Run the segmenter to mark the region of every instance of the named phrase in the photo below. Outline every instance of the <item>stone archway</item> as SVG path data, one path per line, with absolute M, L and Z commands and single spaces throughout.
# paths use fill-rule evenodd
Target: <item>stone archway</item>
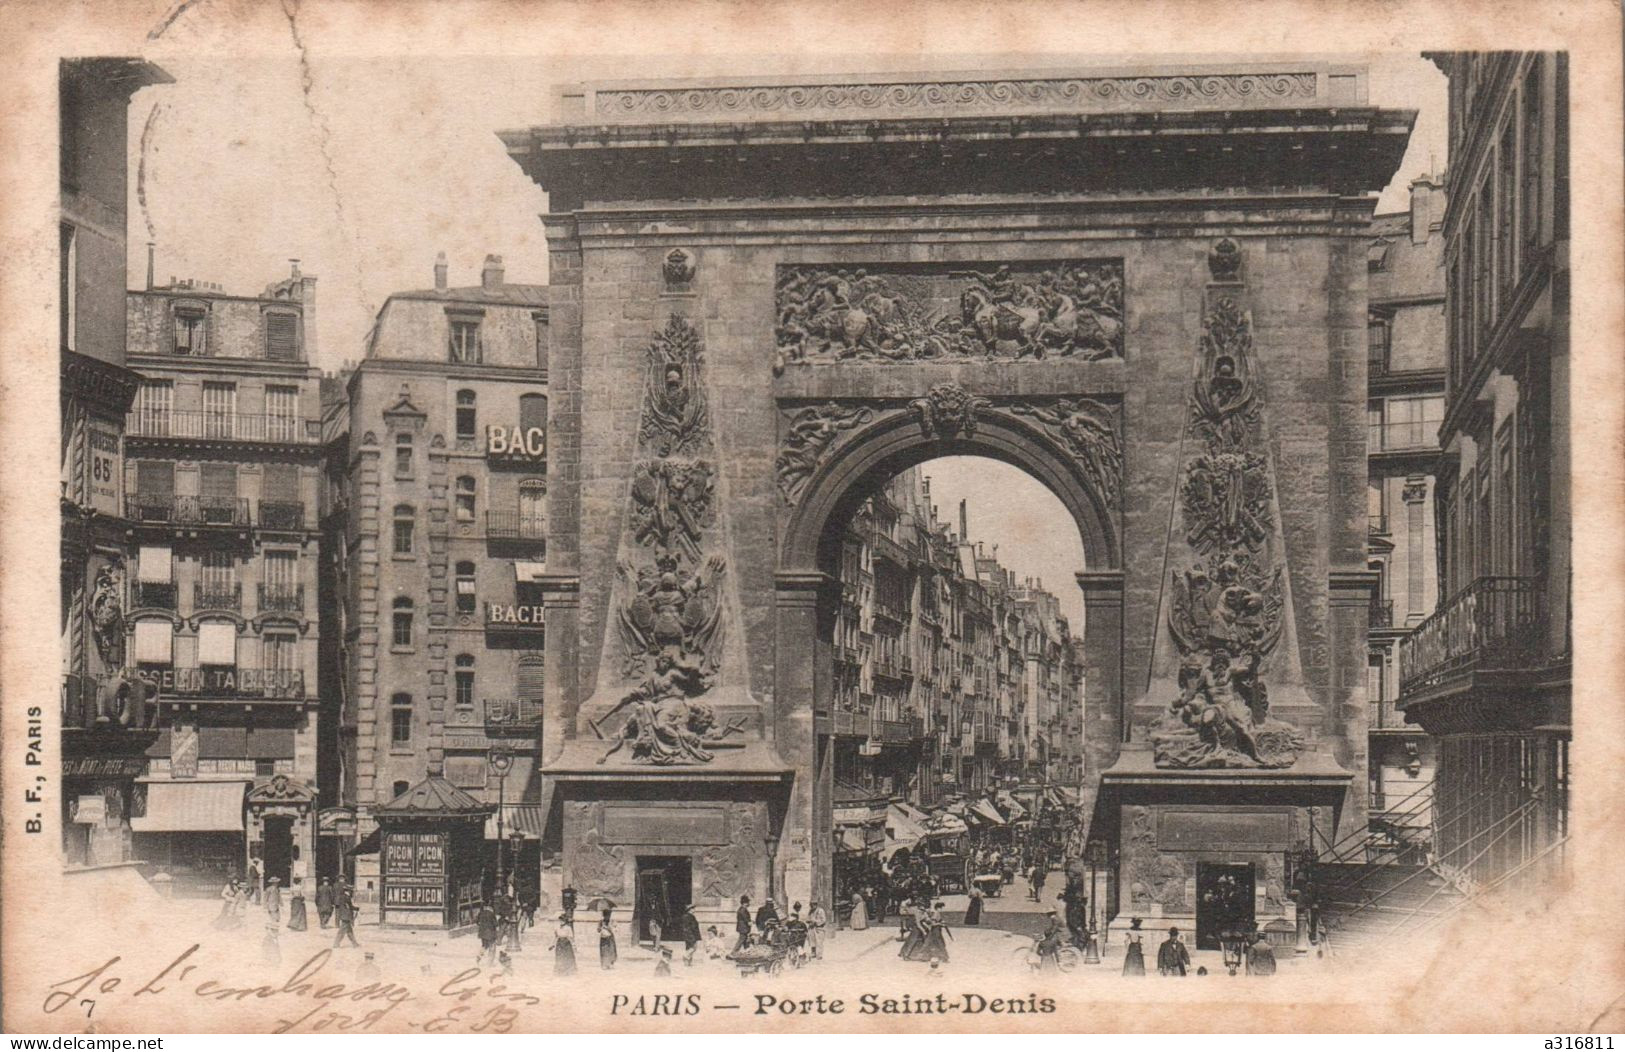
M 1095 725 L 1087 736 L 1102 759 L 1112 754 L 1121 731 L 1122 578 L 1120 565 L 1123 474 L 1123 430 L 1121 397 L 1088 392 L 1013 397 L 1005 389 L 984 397 L 955 380 L 942 379 L 915 398 L 831 398 L 819 401 L 781 399 L 778 455 L 774 464 L 784 507 L 781 517 L 775 659 L 781 718 L 776 733 L 814 758 L 810 775 L 797 783 L 786 834 L 795 843 L 794 815 L 811 815 L 804 856 L 811 864 L 805 893 L 828 902 L 830 831 L 833 827 L 832 612 L 837 601 L 840 531 L 830 526 L 849 520 L 858 506 L 901 470 L 944 456 L 983 456 L 1013 465 L 1048 487 L 1075 522 L 1084 547 L 1086 569 L 1077 574 L 1087 602 L 1084 641 L 1093 703 L 1086 708 Z M 794 873 L 783 874 L 783 887 L 800 890 Z

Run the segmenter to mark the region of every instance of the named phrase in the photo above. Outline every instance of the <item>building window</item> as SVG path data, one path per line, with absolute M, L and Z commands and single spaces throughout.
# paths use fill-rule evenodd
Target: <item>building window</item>
M 394 601 L 392 613 L 392 646 L 399 648 L 410 648 L 413 644 L 414 603 L 410 598 L 399 598 Z
M 217 462 L 207 461 L 200 464 L 199 469 L 201 510 L 204 521 L 212 523 L 239 523 L 238 506 L 238 483 L 237 464 L 230 462 Z
M 413 471 L 413 440 L 411 435 L 407 433 L 396 434 L 395 463 L 395 474 L 397 478 L 410 478 Z
M 477 364 L 482 361 L 480 323 L 477 319 L 453 317 L 449 322 L 449 360 L 454 363 Z
M 134 640 L 135 659 L 138 665 L 171 665 L 173 657 L 173 624 L 168 620 L 137 620 L 134 627 Z
M 472 446 L 476 436 L 476 395 L 474 391 L 465 389 L 457 392 L 455 412 L 455 433 L 459 446 Z
M 76 350 L 77 295 L 77 272 L 78 268 L 76 227 L 63 222 L 60 228 L 59 287 L 60 345 L 70 351 Z
M 519 482 L 518 493 L 519 529 L 521 538 L 541 538 L 545 536 L 545 508 L 546 488 L 545 481 L 538 479 L 526 479 Z
M 1500 302 L 1504 305 L 1510 303 L 1510 292 L 1516 283 L 1516 267 L 1517 247 L 1515 209 L 1517 197 L 1515 136 L 1516 122 L 1509 118 L 1505 123 L 1496 153 L 1496 237 L 1497 241 L 1496 264 L 1496 285 Z
M 237 630 L 235 623 L 228 621 L 205 621 L 199 625 L 197 632 L 198 665 L 204 667 L 234 667 L 236 663 Z
M 394 512 L 393 550 L 395 555 L 409 555 L 413 554 L 415 520 L 414 510 L 411 505 L 402 504 L 396 506 Z
M 549 361 L 548 334 L 548 314 L 542 311 L 538 311 L 533 314 L 535 326 L 535 340 L 536 362 L 538 369 L 545 375 L 548 369 Z
M 173 353 L 178 356 L 203 356 L 207 354 L 207 313 L 202 308 L 176 306 L 172 318 L 174 336 Z
M 202 385 L 203 422 L 203 438 L 233 438 L 236 404 L 236 388 L 234 383 L 206 382 Z
M 265 670 L 279 672 L 289 672 L 299 668 L 297 644 L 299 639 L 295 634 L 283 632 L 267 632 L 262 635 Z
M 1375 377 L 1388 373 L 1391 333 L 1391 320 L 1385 317 L 1375 316 L 1368 319 L 1368 353 L 1369 373 Z
M 215 609 L 236 609 L 240 604 L 240 596 L 238 592 L 236 560 L 232 553 L 220 551 L 206 551 L 201 558 L 197 597 L 194 605 L 198 608 Z
M 458 707 L 472 707 L 474 703 L 474 656 L 467 654 L 460 654 L 455 659 L 454 684 L 454 701 Z
M 300 438 L 298 411 L 299 390 L 296 386 L 271 385 L 266 387 L 266 426 L 267 438 L 272 441 L 294 441 Z
M 272 611 L 302 612 L 302 604 L 297 585 L 297 553 L 292 551 L 266 551 L 262 566 L 264 592 L 260 599 L 260 614 Z
M 466 523 L 473 522 L 476 517 L 476 482 L 472 476 L 459 476 L 455 482 L 455 516 L 457 521 Z
M 461 561 L 456 564 L 455 573 L 455 607 L 458 614 L 473 614 L 477 609 L 476 593 L 475 564 L 471 561 Z
M 413 710 L 412 698 L 410 694 L 396 693 L 391 698 L 391 744 L 397 746 L 409 744 L 412 738 Z M 402 783 L 397 783 L 397 796 L 405 792 L 406 786 Z
M 548 405 L 547 396 L 539 394 L 528 394 L 520 396 L 519 403 L 521 433 L 525 436 L 528 445 L 533 430 L 539 431 L 545 444 L 548 416 Z
M 410 786 L 408 782 L 403 780 L 398 780 L 392 783 L 392 798 L 398 798 L 406 793 Z
M 295 361 L 300 359 L 299 332 L 299 315 L 288 311 L 268 311 L 265 315 L 265 356 L 268 360 L 281 361 Z
M 1520 225 L 1524 266 L 1528 266 L 1539 243 L 1541 214 L 1542 123 L 1541 63 L 1537 55 L 1525 77 L 1522 92 L 1523 117 L 1521 126 L 1522 146 L 1522 168 L 1520 214 Z
M 138 388 L 134 411 L 134 431 L 139 435 L 154 437 L 166 437 L 170 435 L 173 394 L 172 384 L 168 381 L 145 381 Z

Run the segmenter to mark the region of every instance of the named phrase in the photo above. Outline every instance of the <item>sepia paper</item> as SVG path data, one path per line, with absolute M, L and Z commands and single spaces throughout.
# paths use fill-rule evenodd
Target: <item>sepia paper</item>
M 6 280 L 0 286 L 10 347 L 4 361 L 4 519 L 0 527 L 5 705 L 0 711 L 0 974 L 4 1028 L 11 1033 L 1257 1032 L 1546 1031 L 1557 1035 L 1617 1030 L 1625 1017 L 1625 904 L 1615 878 L 1619 756 L 1625 754 L 1613 699 L 1620 558 L 1621 338 L 1619 9 L 1600 3 L 7 3 L 4 141 Z M 1572 580 L 1562 589 L 1573 620 L 1563 866 L 1542 886 L 1476 897 L 1440 923 L 1331 957 L 1316 942 L 1276 938 L 1273 976 L 1226 975 L 1217 951 L 1198 952 L 1211 974 L 1168 979 L 1157 974 L 1157 950 L 1171 924 L 1160 901 L 1146 911 L 1144 979 L 1121 974 L 1133 882 L 1091 874 L 1105 959 L 1063 972 L 1031 967 L 1043 905 L 1007 934 L 948 921 L 947 961 L 903 960 L 895 913 L 866 932 L 840 928 L 808 839 L 832 830 L 778 825 L 814 771 L 812 703 L 791 710 L 828 681 L 829 650 L 811 647 L 819 584 L 790 554 L 814 551 L 820 541 L 798 509 L 856 514 L 829 482 L 829 453 L 868 433 L 897 437 L 896 467 L 915 455 L 921 434 L 943 452 L 1020 461 L 1020 436 L 1069 452 L 1075 495 L 1060 474 L 1037 478 L 1078 519 L 1087 570 L 1127 573 L 1129 559 L 1170 560 L 1149 572 L 1149 597 L 1129 597 L 1116 691 L 1127 716 L 1079 710 L 1083 799 L 1092 805 L 1102 756 L 1123 785 L 1156 785 L 1141 803 L 1165 843 L 1234 828 L 1241 855 L 1280 858 L 1302 838 L 1294 824 L 1367 799 L 1364 740 L 1356 756 L 1315 768 L 1305 757 L 1336 752 L 1303 727 L 1344 727 L 1324 711 L 1334 688 L 1364 706 L 1364 641 L 1337 636 L 1338 602 L 1360 605 L 1363 553 L 1331 555 L 1344 526 L 1316 502 L 1356 506 L 1366 478 L 1348 466 L 1336 475 L 1326 431 L 1356 444 L 1366 436 L 1363 388 L 1328 394 L 1320 423 L 1313 420 L 1292 340 L 1331 393 L 1327 362 L 1355 362 L 1366 322 L 1364 273 L 1371 237 L 1328 233 L 1309 256 L 1293 257 L 1274 185 L 1243 201 L 1233 189 L 1174 193 L 1155 169 L 1184 164 L 1177 128 L 1200 114 L 1208 133 L 1246 135 L 1254 88 L 1236 80 L 1271 70 L 1308 69 L 1306 141 L 1328 143 L 1339 121 L 1404 126 L 1387 166 L 1402 187 L 1410 177 L 1455 175 L 1445 103 L 1423 53 L 1541 51 L 1566 61 L 1568 236 L 1554 265 L 1569 276 L 1567 313 L 1543 321 L 1567 341 L 1567 431 L 1554 439 L 1577 464 L 1571 478 L 1546 480 L 1572 526 Z M 295 298 L 295 289 L 319 288 L 321 371 L 367 359 L 369 342 L 392 339 L 383 323 L 368 334 L 388 299 L 426 287 L 436 252 L 448 252 L 453 286 L 476 285 L 482 254 L 501 255 L 493 281 L 549 285 L 552 432 L 543 425 L 550 517 L 577 524 L 542 557 L 481 553 L 530 577 L 570 646 L 548 638 L 549 661 L 567 654 L 568 675 L 548 673 L 543 721 L 562 704 L 577 731 L 531 738 L 523 770 L 567 773 L 532 802 L 565 830 L 563 858 L 538 863 L 544 874 L 535 926 L 522 932 L 511 975 L 481 954 L 471 924 L 410 928 L 379 926 L 379 902 L 363 900 L 355 932 L 362 946 L 337 949 L 317 923 L 314 886 L 304 933 L 261 899 L 228 931 L 214 926 L 220 899 L 164 895 L 150 881 L 165 866 L 108 866 L 67 872 L 63 820 L 64 645 L 70 639 L 60 588 L 44 571 L 63 544 L 67 478 L 52 480 L 45 466 L 64 460 L 64 431 L 42 406 L 53 404 L 62 197 L 56 155 L 59 60 L 90 55 L 145 60 L 184 89 L 189 103 L 165 107 L 161 82 L 129 108 L 129 207 L 122 229 L 132 304 L 176 271 L 253 298 L 266 281 Z M 1228 813 L 1264 809 L 1282 820 L 1280 842 L 1241 820 L 1191 820 L 1183 834 L 1168 801 L 1201 809 L 1203 767 L 1172 789 L 1144 715 L 1186 692 L 1175 589 L 1205 552 L 1177 507 L 1175 473 L 1252 440 L 1270 485 L 1271 510 L 1248 548 L 1264 575 L 1241 590 L 1263 598 L 1278 567 L 1286 596 L 1261 661 L 1269 702 L 1246 760 L 1209 765 L 1223 775 L 1245 770 L 1260 795 L 1223 797 Z M 958 193 L 997 198 L 974 222 L 944 216 L 939 194 L 904 189 L 850 230 L 838 217 L 860 191 L 837 169 L 878 150 L 892 119 L 942 119 L 944 141 L 954 120 L 984 116 L 986 141 L 1013 142 L 1018 120 L 1071 114 L 1055 98 L 1012 102 L 998 82 L 1069 84 L 1097 99 L 1076 105 L 1150 141 L 1149 123 L 1171 138 L 1161 161 L 1143 163 L 1144 189 L 1105 173 L 1111 204 L 1059 221 L 1046 192 L 1014 168 Z M 649 946 L 635 940 L 637 871 L 677 855 L 661 851 L 663 824 L 674 842 L 767 861 L 769 888 L 777 899 L 815 892 L 830 915 L 824 961 L 743 977 L 735 962 L 699 951 L 688 968 L 681 941 Z M 660 143 L 644 143 L 635 168 L 585 160 L 586 180 L 545 151 L 536 128 L 574 127 L 609 151 L 645 125 L 702 125 L 718 160 L 706 178 L 739 206 L 696 227 L 686 207 L 711 192 L 665 176 L 648 164 Z M 591 877 L 578 834 L 590 828 L 591 844 L 626 872 L 615 921 L 621 962 L 600 970 L 594 918 L 576 920 L 575 976 L 554 975 L 558 886 Z M 800 336 L 786 337 L 786 288 L 799 269 L 865 268 L 892 319 L 865 334 L 844 303 L 840 332 L 799 314 Z M 800 125 L 773 148 L 821 143 L 824 172 L 779 162 L 766 198 L 796 204 L 769 236 L 751 227 L 759 187 L 727 182 L 729 149 L 742 167 L 752 124 L 801 107 Z M 713 462 L 715 492 L 706 513 L 642 536 L 626 524 L 639 510 L 633 463 Z M 1125 307 L 1095 311 L 1093 329 L 1051 306 L 1030 307 L 1037 321 L 999 330 L 997 280 L 1049 291 L 1055 281 L 1104 282 L 1119 265 Z M 1246 311 L 1257 369 L 1243 395 L 1194 338 L 1210 316 Z M 583 220 L 620 270 L 568 280 L 568 194 L 610 202 Z M 162 539 L 138 518 L 124 534 L 127 585 L 219 524 L 204 517 L 189 541 Z M 857 85 L 938 85 L 892 95 L 879 91 L 871 129 L 816 99 Z M 730 947 L 737 894 L 756 883 L 694 877 L 711 923 Z M 429 632 L 432 586 L 437 616 L 458 617 L 456 557 L 413 599 Z M 1138 232 L 1123 199 L 1162 193 L 1187 211 L 1188 231 L 1164 218 Z M 1121 766 L 1127 752 L 1089 747 L 1089 734 L 1132 723 L 1144 778 Z M 1076 606 L 1071 550 L 1038 556 L 1065 608 Z M 1145 542 L 1091 524 L 1155 506 L 1161 522 Z M 480 608 L 486 638 L 526 631 L 528 605 Z M 384 418 L 407 421 L 439 380 L 405 379 Z M 1272 870 L 1260 868 L 1259 918 L 1294 915 Z M 634 804 L 606 821 L 640 822 L 640 844 L 623 851 L 608 830 L 601 799 Z M 143 785 L 183 781 L 184 734 L 165 731 L 164 770 Z M 1086 623 L 1102 614 L 1111 583 L 1087 572 L 1078 574 Z M 1283 297 L 1268 282 L 1313 265 L 1325 281 Z M 655 271 L 614 255 L 629 245 L 677 250 Z M 1112 839 L 1114 852 L 1133 831 L 1079 833 L 1066 853 L 1082 880 L 1084 840 Z M 518 456 L 518 419 L 498 444 L 481 428 L 481 457 Z M 954 324 L 969 283 L 988 286 L 987 331 L 973 308 Z M 242 785 L 287 793 L 274 766 L 242 768 Z M 355 801 L 275 800 L 250 820 Z M 1269 771 L 1318 787 L 1279 806 Z M 962 484 L 988 506 L 1015 497 L 973 473 Z M 381 552 L 389 546 L 389 502 L 379 497 L 369 519 Z M 303 558 L 344 559 L 317 528 L 302 543 Z M 453 705 L 457 665 L 439 654 L 438 698 Z M 313 638 L 326 608 L 309 588 L 300 638 Z M 742 772 L 724 791 L 677 776 L 711 770 Z M 1164 409 L 1165 433 L 1136 432 L 1133 415 Z M 1404 116 L 1407 90 L 1435 94 L 1418 122 Z M 437 482 L 453 526 L 461 513 L 453 477 Z M 943 165 L 993 172 L 974 146 Z M 684 734 L 658 723 L 684 693 Z M 1370 94 L 1325 101 L 1340 75 Z M 143 282 L 142 242 L 156 242 L 157 276 Z M 171 702 L 195 696 L 181 676 L 159 687 Z M 1186 245 L 1182 262 L 1147 247 L 1170 237 Z M 596 769 L 647 787 L 598 789 Z M 327 469 L 322 455 L 299 460 L 312 486 Z M 1321 427 L 1318 462 L 1293 441 Z M 1002 545 L 1038 542 L 1018 519 Z M 388 431 L 371 443 L 378 457 L 399 456 Z M 1044 156 L 1024 145 L 1011 155 L 1037 171 Z M 1196 894 L 1195 866 L 1167 894 Z M 268 680 L 231 686 L 278 700 Z M 246 527 L 240 540 L 262 554 L 266 539 Z M 753 426 L 772 438 L 762 448 L 744 448 Z M 377 720 L 392 704 L 387 683 L 376 694 Z M 392 595 L 373 598 L 381 632 Z M 659 945 L 673 954 L 669 974 L 657 974 Z M 1288 111 L 1287 99 L 1264 104 L 1271 120 Z M 1060 892 L 1065 870 L 1050 874 L 1048 900 Z M 645 375 L 646 349 L 668 369 Z M 1404 196 L 1364 211 L 1402 211 Z M 709 413 L 694 410 L 693 392 L 709 395 Z M 1307 521 L 1323 532 L 1306 555 Z M 1201 78 L 1224 82 L 1205 102 Z M 420 463 L 438 455 L 425 434 Z M 806 653 L 786 648 L 787 638 L 808 642 Z

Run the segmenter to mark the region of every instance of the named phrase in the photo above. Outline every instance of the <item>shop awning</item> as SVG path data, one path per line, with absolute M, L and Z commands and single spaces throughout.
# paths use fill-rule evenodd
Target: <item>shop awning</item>
M 1005 825 L 1006 821 L 991 804 L 984 800 L 979 800 L 971 805 L 972 812 L 986 820 L 989 824 L 998 825 Z
M 146 815 L 130 819 L 131 830 L 137 832 L 241 832 L 244 828 L 243 810 L 246 781 L 223 781 L 219 782 L 148 782 Z
M 998 805 L 1003 808 L 1012 821 L 1026 817 L 1027 813 L 1026 808 L 1011 795 L 1007 792 L 998 792 L 997 797 Z
M 523 839 L 538 841 L 541 837 L 545 816 L 540 803 L 526 803 L 508 804 L 503 804 L 502 836 L 511 839 L 517 831 Z M 486 820 L 484 839 L 491 840 L 498 838 L 498 817 L 493 813 Z
M 926 830 L 928 835 L 958 835 L 968 832 L 968 824 L 958 816 L 946 811 L 932 816 L 931 820 Z
M 372 831 L 360 839 L 355 846 L 349 849 L 345 854 L 352 856 L 376 854 L 380 852 L 382 829 L 375 827 Z
M 862 829 L 851 827 L 844 827 L 837 830 L 837 845 L 840 850 L 849 852 L 860 853 L 866 850 L 866 838 Z
M 912 847 L 925 837 L 923 820 L 918 822 L 909 814 L 915 809 L 893 802 L 887 810 L 886 829 L 886 848 L 888 852 L 904 847 Z

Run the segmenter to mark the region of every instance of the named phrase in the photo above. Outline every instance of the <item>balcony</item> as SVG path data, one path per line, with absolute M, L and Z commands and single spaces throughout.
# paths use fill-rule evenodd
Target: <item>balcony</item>
M 907 607 L 899 604 L 881 600 L 877 598 L 873 606 L 874 617 L 885 619 L 899 625 L 906 624 L 909 616 Z
M 923 738 L 924 733 L 922 720 L 917 717 L 897 720 L 874 719 L 872 726 L 872 737 L 884 743 L 899 744 L 907 744 Z
M 1369 730 L 1374 731 L 1403 732 L 1415 734 L 1423 734 L 1423 729 L 1415 723 L 1407 723 L 1404 713 L 1398 708 L 1394 700 L 1389 699 L 1369 702 Z
M 141 674 L 157 679 L 159 700 L 176 698 L 297 701 L 306 698 L 303 671 L 298 669 L 269 669 L 245 667 L 209 666 L 154 669 L 141 669 Z M 136 676 L 136 669 L 125 672 L 126 677 Z
M 241 414 L 193 410 L 152 411 L 137 410 L 126 415 L 126 438 L 205 440 L 315 445 L 321 438 L 320 421 L 288 415 Z
M 193 610 L 200 610 L 241 612 L 242 604 L 242 588 L 240 583 L 220 584 L 195 583 L 193 590 Z
M 911 555 L 905 547 L 884 534 L 877 534 L 874 538 L 874 550 L 877 557 L 887 559 L 900 568 L 907 569 L 911 564 Z
M 901 672 L 904 678 L 914 678 L 914 663 L 912 657 L 908 656 L 904 656 L 901 660 Z
M 258 505 L 258 524 L 261 530 L 278 530 L 299 531 L 307 529 L 304 503 L 295 501 L 273 501 L 261 500 Z
M 543 721 L 543 702 L 526 699 L 484 699 L 485 728 L 488 735 L 508 735 L 526 737 L 534 737 L 540 733 Z
M 486 535 L 489 540 L 516 542 L 545 546 L 546 526 L 543 516 L 512 510 L 491 510 L 486 512 Z
M 1454 679 L 1488 671 L 1520 671 L 1529 669 L 1539 656 L 1544 592 L 1537 578 L 1483 576 L 1444 603 L 1401 642 L 1401 696 L 1432 690 Z
M 176 584 L 169 582 L 158 583 L 136 581 L 131 587 L 131 601 L 133 609 L 157 609 L 174 611 L 178 609 L 177 604 L 178 588 Z
M 160 523 L 178 526 L 196 526 L 245 527 L 250 524 L 249 502 L 246 498 L 137 494 L 126 499 L 127 518 L 139 523 Z
M 876 657 L 871 666 L 871 672 L 875 677 L 901 681 L 902 677 L 901 668 L 895 659 L 887 657 Z
M 262 615 L 268 613 L 286 613 L 303 614 L 305 607 L 304 588 L 302 584 L 287 586 L 268 585 L 262 582 L 258 587 L 257 602 L 259 611 Z
M 1393 628 L 1393 616 L 1394 604 L 1392 600 L 1372 600 L 1369 605 L 1369 628 L 1375 629 Z

